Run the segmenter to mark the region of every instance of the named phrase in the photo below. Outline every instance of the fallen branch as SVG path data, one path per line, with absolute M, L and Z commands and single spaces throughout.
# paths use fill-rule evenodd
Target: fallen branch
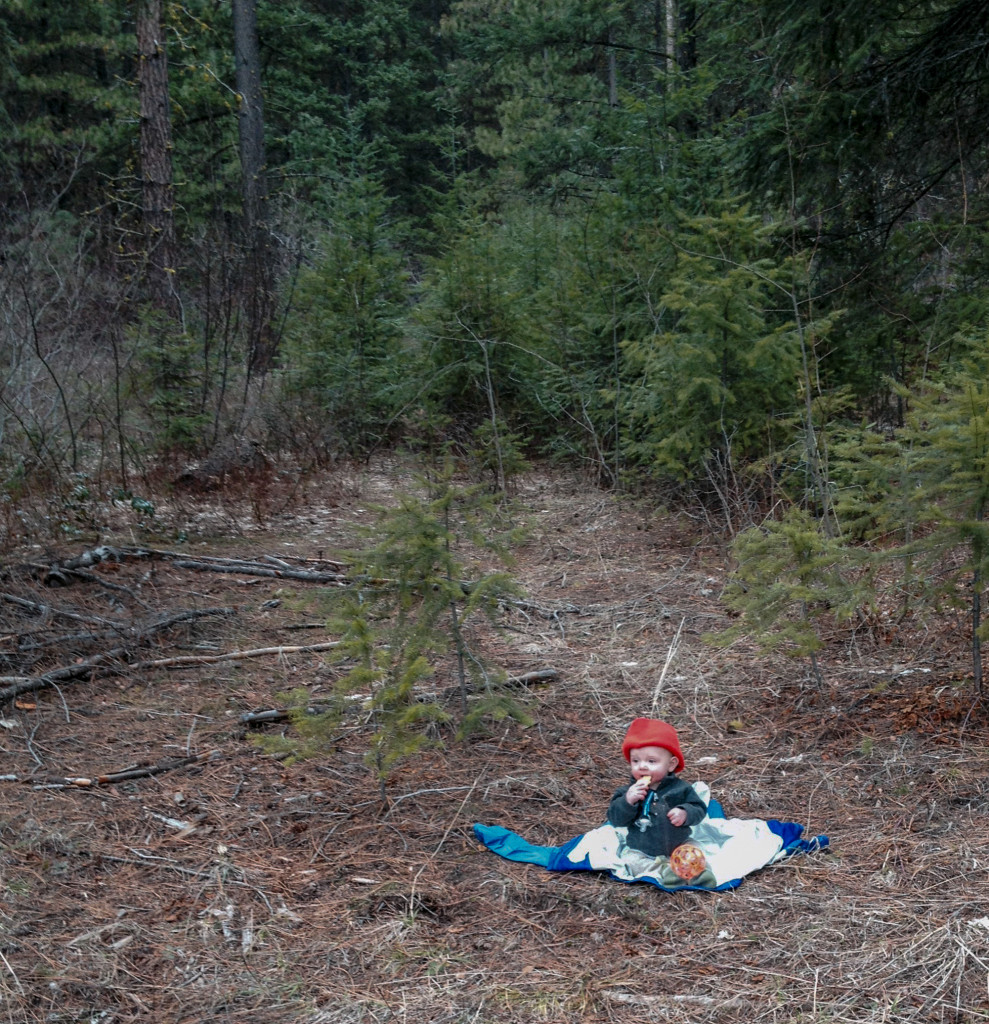
M 240 715 L 238 721 L 242 724 L 258 724 L 288 720 L 293 712 L 298 713 L 300 708 L 276 708 L 255 712 L 247 712 Z M 555 680 L 560 676 L 556 669 L 537 670 L 517 676 L 505 678 L 502 685 L 509 686 L 520 686 L 532 683 Z M 330 705 L 306 707 L 305 714 L 314 716 L 325 713 L 332 709 Z M 358 701 L 367 699 L 370 694 L 350 694 L 343 698 L 346 701 Z M 447 687 L 440 695 L 447 697 L 459 694 L 460 690 L 458 687 Z M 429 692 L 424 688 L 418 688 L 416 692 Z
M 159 549 L 132 547 L 113 548 L 101 546 L 64 562 L 45 567 L 49 582 L 66 583 L 68 575 L 83 578 L 94 578 L 83 574 L 83 569 L 103 561 L 120 562 L 148 559 L 168 561 L 177 567 L 191 570 L 250 575 L 279 579 L 291 579 L 309 582 L 344 585 L 356 582 L 354 577 L 346 573 L 346 564 L 323 559 L 340 571 L 323 571 L 293 567 L 281 559 L 268 555 L 256 560 L 197 555 L 193 557 L 183 553 Z M 502 598 L 501 602 L 524 611 L 531 611 L 544 618 L 555 619 L 561 614 L 582 614 L 582 609 L 572 605 L 563 605 L 554 609 L 547 609 L 527 600 Z M 394 585 L 394 580 L 369 578 L 362 581 L 371 586 Z M 471 593 L 475 583 L 466 580 L 458 582 L 465 593 Z
M 518 676 L 509 677 L 504 680 L 504 685 L 512 686 L 525 685 L 535 682 L 551 681 L 557 679 L 559 675 L 558 671 L 554 669 L 548 669 L 544 670 L 537 670 Z
M 87 777 L 49 777 L 6 775 L 0 776 L 0 781 L 8 781 L 32 784 L 37 789 L 93 788 L 105 785 L 111 785 L 130 780 L 158 775 L 181 768 L 218 759 L 221 755 L 220 750 L 212 750 L 205 753 L 144 766 L 135 765 L 115 772 Z
M 147 559 L 169 561 L 181 568 L 293 579 L 322 583 L 338 583 L 348 578 L 340 572 L 328 572 L 295 568 L 284 561 L 270 556 L 262 556 L 268 564 L 262 565 L 253 560 L 207 556 L 191 557 L 187 554 L 165 550 L 137 547 L 114 547 L 103 545 L 63 561 L 46 566 L 38 565 L 33 566 L 44 573 L 44 580 L 49 585 L 67 585 L 73 579 L 94 579 L 84 570 L 103 563 L 120 563 Z M 330 562 L 341 569 L 347 568 L 340 563 Z
M 185 554 L 165 550 L 134 548 L 122 548 L 120 554 L 123 559 L 148 558 L 170 561 L 178 567 L 204 571 L 238 573 L 276 578 L 285 578 L 324 583 L 340 582 L 347 579 L 346 575 L 338 571 L 327 572 L 293 567 L 282 560 L 269 556 L 262 556 L 268 564 L 263 566 L 254 560 L 216 557 L 212 556 L 197 556 L 193 558 Z M 341 563 L 332 562 L 341 569 L 345 568 Z
M 657 1008 L 670 1008 L 671 1003 L 676 1006 L 694 1005 L 704 1007 L 734 1007 L 751 1005 L 751 1000 L 739 996 L 731 997 L 721 996 L 715 997 L 711 996 L 684 994 L 658 995 L 619 991 L 602 990 L 601 995 L 613 1002 Z
M 312 645 L 288 645 L 232 652 L 219 655 L 201 655 L 179 656 L 131 664 L 129 670 L 141 670 L 149 668 L 166 668 L 181 667 L 266 656 L 280 656 L 286 654 L 311 652 L 329 650 L 339 646 L 339 642 L 326 642 Z
M 257 712 L 248 712 L 241 715 L 238 720 L 241 724 L 260 724 L 268 722 L 284 721 L 289 719 L 292 711 L 296 711 L 300 709 L 275 708 Z M 316 716 L 332 709 L 328 707 L 311 706 L 306 708 L 306 714 Z
M 139 605 L 149 610 L 151 606 L 136 594 L 132 588 L 119 583 L 115 583 L 96 573 L 81 569 L 76 569 L 71 572 L 76 577 L 85 581 L 96 583 L 106 590 L 121 592 L 126 594 Z
M 658 681 L 654 689 L 653 700 L 651 710 L 652 715 L 657 715 L 659 710 L 661 693 L 666 674 L 677 653 L 686 617 L 684 616 L 681 620 L 680 624 L 667 652 L 663 668 Z
M 36 677 L 24 677 L 0 691 L 0 705 L 24 693 L 37 691 L 50 686 L 80 678 L 96 676 L 97 670 L 105 668 L 107 663 L 124 656 L 127 652 L 127 648 L 119 647 L 108 652 L 85 659 L 73 665 L 55 669 Z
M 561 614 L 570 614 L 581 615 L 586 613 L 580 607 L 570 604 L 564 604 L 554 608 L 546 608 L 528 600 L 520 599 L 511 599 L 502 597 L 498 599 L 503 604 L 517 609 L 523 612 L 532 612 L 542 618 L 549 620 L 557 620 Z
M 534 683 L 551 681 L 557 679 L 559 675 L 558 671 L 554 669 L 532 671 L 518 676 L 508 677 L 502 681 L 501 685 L 508 687 L 519 687 Z M 445 688 L 442 692 L 446 698 L 461 693 L 460 685 Z M 480 692 L 478 687 L 468 686 L 467 691 L 468 695 Z
M 32 601 L 7 593 L 0 593 L 0 600 L 17 606 L 41 616 L 49 616 L 68 619 L 75 621 L 94 623 L 110 626 L 117 629 L 124 629 L 128 628 L 127 624 L 100 616 L 85 615 L 60 609 L 53 606 Z
M 24 693 L 36 691 L 50 686 L 80 678 L 116 674 L 121 670 L 112 664 L 127 657 L 134 644 L 115 648 L 68 666 L 55 669 L 36 677 L 6 677 L 18 680 L 0 691 L 0 705 Z M 146 627 L 135 635 L 135 644 L 178 623 L 215 615 L 234 615 L 235 609 L 219 607 L 207 609 L 183 611 Z M 137 632 L 132 629 L 127 632 Z
M 127 858 L 101 853 L 97 855 L 99 860 L 129 865 L 142 866 L 162 867 L 194 878 L 207 879 L 215 879 L 216 875 L 215 870 L 207 871 L 189 868 L 168 859 L 139 853 L 138 859 Z M 242 881 L 236 879 L 224 878 L 225 884 L 231 884 L 244 885 Z
M 188 569 L 226 573 L 260 576 L 278 579 L 290 579 L 321 583 L 336 583 L 349 582 L 349 578 L 345 574 L 320 572 L 309 570 L 271 568 L 253 563 L 239 563 L 229 564 L 209 563 L 198 560 L 190 560 L 186 558 L 175 558 L 171 560 L 176 567 Z

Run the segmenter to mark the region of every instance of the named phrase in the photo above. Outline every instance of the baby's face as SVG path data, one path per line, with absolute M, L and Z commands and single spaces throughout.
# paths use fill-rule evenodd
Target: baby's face
M 677 758 L 664 748 L 653 746 L 639 747 L 629 750 L 631 772 L 635 780 L 647 775 L 651 777 L 650 788 L 655 788 L 670 772 L 677 764 Z

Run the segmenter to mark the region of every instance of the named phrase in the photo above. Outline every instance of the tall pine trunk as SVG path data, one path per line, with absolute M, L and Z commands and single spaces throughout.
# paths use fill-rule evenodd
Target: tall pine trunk
M 239 103 L 239 150 L 242 174 L 242 201 L 247 263 L 245 278 L 245 301 L 249 333 L 249 363 L 251 371 L 263 373 L 270 368 L 276 355 L 276 345 L 272 329 L 274 302 L 273 250 L 268 222 L 268 197 L 264 132 L 264 113 L 257 18 L 257 0 L 232 0 L 236 81 Z
M 985 501 L 980 498 L 976 511 L 977 530 L 973 535 L 972 545 L 974 570 L 972 588 L 972 648 L 973 678 L 978 695 L 984 700 L 985 694 L 983 680 L 983 672 L 980 629 L 981 625 L 983 576 L 982 569 L 985 556 L 985 544 L 981 529 L 982 524 L 985 520 Z
M 179 317 L 180 307 L 176 285 L 177 244 L 174 221 L 173 173 L 168 68 L 162 20 L 162 0 L 139 0 L 136 22 L 140 108 L 140 146 L 143 216 L 145 236 L 145 276 L 152 303 L 172 317 Z

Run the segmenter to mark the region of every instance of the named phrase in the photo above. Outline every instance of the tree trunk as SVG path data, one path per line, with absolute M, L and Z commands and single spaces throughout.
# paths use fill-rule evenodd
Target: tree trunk
M 676 50 L 678 13 L 677 0 L 664 0 L 665 12 L 665 44 L 664 49 L 666 60 L 666 70 L 669 74 L 676 69 Z
M 140 148 L 143 216 L 146 242 L 146 277 L 152 302 L 170 315 L 177 317 L 180 311 L 176 282 L 177 244 L 174 223 L 172 152 L 168 70 L 162 19 L 162 0 L 139 0 L 136 21 L 140 110 Z
M 250 336 L 250 369 L 262 373 L 269 369 L 276 355 L 272 327 L 274 301 L 272 252 L 267 213 L 268 198 L 264 133 L 264 114 L 257 20 L 257 0 L 232 0 L 236 81 L 239 103 L 239 150 L 242 174 L 242 197 L 245 239 L 248 251 L 245 300 Z
M 973 579 L 972 614 L 972 644 L 973 678 L 977 693 L 984 698 L 983 673 L 980 632 L 981 622 L 981 610 L 983 581 L 982 568 L 985 556 L 985 547 L 981 533 L 981 526 L 985 518 L 985 503 L 980 500 L 976 512 L 976 521 L 979 526 L 972 543 L 974 568 Z

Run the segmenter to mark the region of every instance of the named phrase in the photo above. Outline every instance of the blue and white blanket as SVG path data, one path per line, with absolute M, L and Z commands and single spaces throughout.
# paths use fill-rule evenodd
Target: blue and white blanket
M 797 853 L 819 850 L 829 846 L 828 836 L 820 835 L 811 840 L 803 839 L 804 826 L 776 820 L 726 818 L 721 805 L 711 798 L 707 784 L 696 782 L 694 787 L 708 805 L 708 815 L 691 829 L 691 843 L 701 848 L 707 861 L 707 871 L 688 884 L 674 874 L 666 858 L 661 857 L 647 867 L 624 855 L 626 829 L 606 824 L 580 835 L 557 847 L 535 845 L 504 827 L 474 824 L 474 834 L 483 845 L 506 859 L 539 865 L 551 871 L 589 870 L 609 872 L 614 878 L 626 882 L 647 882 L 667 891 L 693 889 L 721 891 L 737 887 L 747 874 Z

